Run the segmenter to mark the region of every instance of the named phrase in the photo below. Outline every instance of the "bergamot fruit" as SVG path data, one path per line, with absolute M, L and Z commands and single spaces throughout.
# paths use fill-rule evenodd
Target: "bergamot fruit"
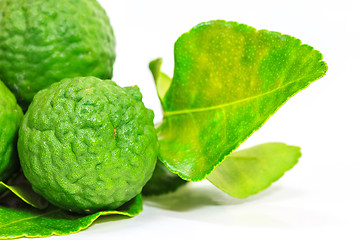
M 111 79 L 115 57 L 115 38 L 108 17 L 103 9 L 96 0 L 0 0 L 0 77 L 16 96 L 20 105 L 25 108 L 29 105 L 34 95 L 39 91 L 62 79 L 83 76 L 93 76 L 103 79 Z
M 15 97 L 5 85 L 1 80 L 0 83 L 0 181 L 6 181 L 12 174 L 16 172 L 19 166 L 18 155 L 17 156 L 16 146 L 18 130 L 20 123 L 23 114 L 21 109 L 17 103 Z
M 89 213 L 101 210 L 115 209 L 141 192 L 142 188 L 152 175 L 155 166 L 158 150 L 157 137 L 153 122 L 154 113 L 142 104 L 142 96 L 137 86 L 122 88 L 117 86 L 115 82 L 108 80 L 103 81 L 94 77 L 79 77 L 81 78 L 65 79 L 36 94 L 20 126 L 18 146 L 21 166 L 26 177 L 33 186 L 34 191 L 45 197 L 50 203 L 67 210 L 83 213 Z

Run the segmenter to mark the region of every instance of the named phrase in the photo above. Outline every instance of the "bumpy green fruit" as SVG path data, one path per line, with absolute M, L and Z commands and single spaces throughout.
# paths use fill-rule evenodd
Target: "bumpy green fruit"
M 5 181 L 17 170 L 19 166 L 16 148 L 17 136 L 18 130 L 22 116 L 23 116 L 22 110 L 16 102 L 14 95 L 7 88 L 1 80 L 0 83 L 0 181 Z
M 115 58 L 115 40 L 112 28 L 105 12 L 96 0 L 0 0 L 0 77 L 15 95 L 20 105 L 25 108 L 29 105 L 34 95 L 39 91 L 62 79 L 83 76 L 94 76 L 104 79 L 111 79 L 113 65 Z
M 20 162 L 26 177 L 32 185 L 34 190 L 43 196 L 51 203 L 61 208 L 76 212 L 89 213 L 101 210 L 115 209 L 141 192 L 142 188 L 150 178 L 155 166 L 158 150 L 156 131 L 153 122 L 154 113 L 142 104 L 142 96 L 137 86 L 122 88 L 109 80 L 103 81 L 94 77 L 81 78 L 65 79 L 36 94 L 26 114 L 20 127 L 18 145 Z

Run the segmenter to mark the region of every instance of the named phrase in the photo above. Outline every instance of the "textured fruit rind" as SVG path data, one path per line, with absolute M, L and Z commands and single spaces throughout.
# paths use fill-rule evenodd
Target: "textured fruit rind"
M 26 109 L 36 92 L 49 86 L 53 83 L 65 78 L 85 76 L 93 76 L 103 79 L 111 79 L 115 54 L 115 39 L 111 25 L 105 11 L 96 0 L 15 0 L 1 0 L 0 5 L 0 77 L 15 95 L 20 105 Z
M 17 103 L 15 97 L 5 85 L 1 80 L 0 82 L 0 181 L 6 181 L 13 173 L 17 171 L 19 164 L 16 145 L 17 139 L 18 130 L 20 123 L 23 114 L 21 109 Z
M 34 190 L 45 197 L 48 201 L 61 208 L 76 212 L 88 213 L 103 210 L 115 209 L 141 192 L 142 188 L 150 178 L 154 169 L 158 152 L 158 146 L 156 133 L 153 122 L 154 113 L 145 107 L 138 87 L 121 88 L 112 81 L 107 80 L 103 81 L 94 77 L 65 79 L 38 93 L 29 107 L 19 131 L 19 139 L 18 143 L 20 160 L 25 176 L 32 184 Z

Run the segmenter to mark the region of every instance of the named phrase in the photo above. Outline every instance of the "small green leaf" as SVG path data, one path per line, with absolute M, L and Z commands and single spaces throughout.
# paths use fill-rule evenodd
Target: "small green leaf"
M 36 193 L 32 190 L 31 186 L 11 186 L 6 184 L 2 182 L 0 182 L 0 186 L 1 185 L 9 190 L 17 196 L 26 203 L 36 208 L 40 209 L 44 209 L 48 206 L 48 202 L 42 197 Z
M 78 232 L 89 227 L 96 219 L 103 215 L 117 214 L 131 217 L 139 214 L 142 210 L 142 202 L 141 195 L 139 195 L 116 210 L 98 212 L 90 215 L 81 215 L 61 210 L 52 206 L 45 210 L 40 210 L 26 206 L 22 206 L 18 203 L 14 203 L 14 199 L 4 202 L 6 203 L 10 203 L 10 206 L 4 206 L 3 199 L 0 205 L 0 239 L 10 239 L 24 237 L 45 237 L 55 235 L 65 235 Z
M 26 203 L 36 208 L 40 209 L 44 209 L 48 206 L 48 202 L 41 196 L 33 191 L 31 185 L 27 180 L 22 173 L 17 175 L 17 176 L 10 180 L 8 184 L 4 184 L 6 183 L 0 181 L 0 188 L 6 189 L 13 193 L 14 194 Z
M 153 75 L 153 77 L 155 81 L 156 86 L 158 95 L 162 103 L 162 101 L 164 96 L 170 86 L 172 79 L 165 74 L 160 71 L 162 63 L 162 59 L 160 58 L 150 62 L 149 67 Z
M 145 196 L 159 195 L 164 194 L 175 191 L 180 187 L 186 184 L 187 182 L 171 172 L 170 172 L 162 162 L 158 160 L 152 177 L 144 187 L 141 193 Z
M 302 45 L 300 40 L 290 36 L 264 30 L 259 31 L 246 25 L 233 22 L 217 21 L 213 21 L 200 24 L 180 37 L 175 44 L 175 67 L 174 76 L 170 86 L 162 100 L 164 111 L 164 121 L 157 131 L 160 145 L 160 158 L 169 169 L 185 180 L 194 181 L 200 181 L 212 172 L 214 168 L 252 134 L 262 126 L 270 116 L 274 114 L 290 97 L 306 87 L 311 83 L 325 75 L 328 66 L 322 60 L 322 54 L 307 45 Z
M 284 173 L 292 168 L 298 161 L 301 155 L 300 149 L 299 147 L 291 146 L 281 143 L 267 143 L 239 151 L 234 152 L 223 161 L 207 178 L 212 183 L 220 189 L 232 196 L 239 198 L 244 198 L 257 193 L 263 190 L 282 177 Z

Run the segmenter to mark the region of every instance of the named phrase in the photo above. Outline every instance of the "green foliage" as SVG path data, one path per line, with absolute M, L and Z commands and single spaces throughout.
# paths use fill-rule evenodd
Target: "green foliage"
M 239 151 L 234 152 L 225 159 L 207 178 L 212 183 L 220 189 L 232 196 L 239 198 L 245 198 L 267 188 L 274 182 L 284 175 L 284 173 L 292 168 L 298 161 L 301 155 L 300 148 L 280 143 L 267 143 Z
M 142 210 L 142 199 L 140 195 L 137 195 L 136 197 L 116 210 L 98 212 L 90 215 L 82 215 L 68 212 L 51 206 L 45 210 L 40 210 L 24 205 L 20 202 L 17 202 L 18 199 L 6 199 L 0 202 L 0 237 L 2 239 L 8 239 L 24 237 L 45 237 L 53 235 L 65 235 L 78 232 L 89 227 L 93 222 L 101 216 L 108 215 L 121 215 L 131 217 L 139 214 Z M 11 203 L 11 205 L 7 206 L 2 202 Z
M 200 24 L 180 37 L 175 44 L 175 65 L 174 76 L 169 88 L 161 99 L 164 110 L 164 119 L 158 130 L 158 136 L 160 144 L 160 158 L 169 169 L 185 180 L 194 181 L 200 181 L 210 174 L 219 163 L 265 123 L 268 118 L 292 96 L 306 87 L 312 82 L 324 76 L 327 70 L 327 65 L 322 60 L 322 54 L 307 45 L 302 45 L 300 40 L 290 36 L 264 30 L 258 31 L 246 25 L 233 22 L 217 21 L 213 21 Z
M 160 58 L 161 59 L 157 59 L 150 62 L 149 67 L 152 73 L 156 86 L 158 95 L 161 102 L 162 104 L 164 96 L 171 84 L 172 79 L 165 74 L 161 72 L 162 59 Z

